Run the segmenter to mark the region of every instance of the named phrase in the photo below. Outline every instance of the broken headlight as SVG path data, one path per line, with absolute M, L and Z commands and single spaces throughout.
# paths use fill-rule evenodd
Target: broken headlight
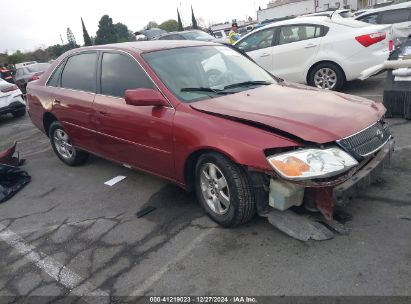
M 304 149 L 270 156 L 266 158 L 270 164 L 277 173 L 284 178 L 294 180 L 298 180 L 324 178 L 337 175 L 350 169 L 359 164 L 352 156 L 340 149 L 335 147 L 336 148 L 320 149 Z

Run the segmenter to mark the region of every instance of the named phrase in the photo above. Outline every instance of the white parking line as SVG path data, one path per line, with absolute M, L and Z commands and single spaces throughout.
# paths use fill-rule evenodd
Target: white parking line
M 110 186 L 112 186 L 126 178 L 126 176 L 118 176 L 114 178 L 113 178 L 108 181 L 107 181 L 103 184 Z
M 83 299 L 90 303 L 98 303 L 109 302 L 109 294 L 103 291 L 98 289 L 90 283 L 86 282 L 83 278 L 59 262 L 43 253 L 39 251 L 36 251 L 35 247 L 27 243 L 18 235 L 0 223 L 0 239 L 12 247 L 27 259 L 31 261 L 39 268 L 46 273 L 52 278 L 65 287 L 70 290 L 70 294 L 77 296 L 88 297 Z
M 197 246 L 203 241 L 205 237 L 212 233 L 216 228 L 211 228 L 206 230 L 201 233 L 195 238 L 181 251 L 171 260 L 163 266 L 150 277 L 143 282 L 135 291 L 130 294 L 130 297 L 142 296 L 158 281 L 164 276 L 164 274 L 170 270 L 172 266 L 176 265 L 179 262 L 193 250 Z

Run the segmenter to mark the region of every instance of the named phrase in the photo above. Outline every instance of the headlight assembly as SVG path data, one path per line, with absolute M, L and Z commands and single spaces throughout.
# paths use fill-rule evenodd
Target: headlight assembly
M 277 173 L 284 178 L 292 180 L 300 180 L 324 178 L 337 175 L 346 171 L 359 164 L 352 156 L 340 149 L 335 147 L 336 148 L 320 149 L 304 149 L 270 156 L 266 158 L 270 164 Z

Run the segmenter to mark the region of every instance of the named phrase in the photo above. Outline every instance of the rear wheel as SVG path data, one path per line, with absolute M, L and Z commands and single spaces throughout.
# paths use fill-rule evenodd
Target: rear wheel
M 227 158 L 217 153 L 207 153 L 199 157 L 196 167 L 196 193 L 199 200 L 209 217 L 219 224 L 225 227 L 233 227 L 247 222 L 255 215 L 255 199 L 246 174 L 243 168 L 237 165 Z
M 56 154 L 62 161 L 68 165 L 72 166 L 76 166 L 81 165 L 85 163 L 89 155 L 87 152 L 81 151 L 75 148 L 71 143 L 68 135 L 65 131 L 62 125 L 57 121 L 55 121 L 50 125 L 49 134 L 50 141 L 53 149 Z
M 325 62 L 327 63 L 321 63 L 314 67 L 310 72 L 308 76 L 308 84 L 315 87 L 328 90 L 337 91 L 341 90 L 345 82 L 345 78 L 344 74 L 340 68 L 336 64 Z

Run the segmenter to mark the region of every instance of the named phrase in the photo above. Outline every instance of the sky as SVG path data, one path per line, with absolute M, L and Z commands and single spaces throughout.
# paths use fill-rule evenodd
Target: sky
M 78 44 L 83 45 L 83 39 L 80 16 L 82 17 L 90 36 L 94 36 L 98 28 L 98 22 L 103 15 L 107 14 L 112 18 L 114 23 L 120 22 L 126 24 L 130 30 L 135 31 L 142 29 L 150 21 L 162 22 L 169 19 L 177 19 L 176 8 L 182 8 L 180 12 L 184 26 L 191 25 L 191 4 L 193 7 L 196 18 L 204 21 L 205 25 L 234 20 L 244 20 L 249 16 L 256 18 L 256 11 L 259 6 L 265 9 L 269 0 L 138 0 L 73 0 L 69 1 L 47 0 L 30 0 L 8 1 L 2 0 L 0 15 L 0 53 L 6 51 L 10 53 L 17 50 L 26 51 L 61 43 L 60 33 L 65 43 L 67 42 L 67 26 L 71 29 Z

